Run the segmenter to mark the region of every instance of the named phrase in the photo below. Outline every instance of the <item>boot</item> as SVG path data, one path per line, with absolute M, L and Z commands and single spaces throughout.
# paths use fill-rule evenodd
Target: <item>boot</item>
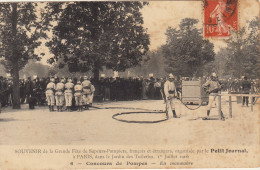
M 204 117 L 203 120 L 210 120 L 209 115 L 210 117 L 210 110 L 207 110 L 207 117 Z
M 172 110 L 173 116 L 174 118 L 178 118 L 178 116 L 176 114 L 175 110 Z
M 51 113 L 52 109 L 51 106 L 49 104 L 49 110 Z
M 207 110 L 207 116 L 208 118 L 210 114 L 210 110 Z
M 225 121 L 225 118 L 223 112 L 221 110 L 221 120 L 224 121 Z
M 58 113 L 60 110 L 58 105 L 57 108 Z
M 54 106 L 51 106 L 51 111 L 54 111 Z
M 62 112 L 62 106 L 60 106 L 60 112 Z

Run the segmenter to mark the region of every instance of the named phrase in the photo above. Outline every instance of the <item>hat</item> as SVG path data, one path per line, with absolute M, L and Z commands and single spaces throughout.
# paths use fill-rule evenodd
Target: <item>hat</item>
M 105 74 L 101 74 L 100 76 L 101 78 L 105 78 Z
M 213 77 L 217 77 L 216 73 L 214 71 L 212 74 Z
M 169 76 L 170 79 L 174 79 L 174 77 L 172 73 L 170 73 Z
M 83 79 L 86 80 L 89 78 L 86 76 L 84 76 Z
M 39 76 L 35 75 L 34 74 L 33 79 L 37 79 L 38 77 Z
M 6 77 L 9 77 L 7 78 L 11 77 L 11 74 L 10 73 L 6 73 Z
M 78 79 L 77 84 L 80 84 L 82 82 L 79 80 Z
M 51 82 L 55 82 L 55 80 L 53 76 L 50 80 Z
M 118 71 L 114 71 L 113 79 L 114 78 L 120 77 L 119 76 L 119 72 Z

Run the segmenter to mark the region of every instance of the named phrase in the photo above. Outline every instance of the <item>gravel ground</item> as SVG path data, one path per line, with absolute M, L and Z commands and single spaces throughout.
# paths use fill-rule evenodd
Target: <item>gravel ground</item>
M 176 112 L 182 118 L 176 119 L 171 119 L 159 123 L 149 124 L 125 123 L 112 119 L 113 114 L 124 112 L 139 111 L 131 109 L 92 109 L 81 112 L 49 112 L 47 107 L 38 107 L 34 110 L 29 110 L 27 105 L 22 105 L 22 110 L 14 110 L 10 108 L 4 108 L 0 116 L 0 145 L 65 145 L 69 144 L 82 145 L 158 145 L 166 144 L 175 145 L 224 145 L 228 143 L 235 145 L 257 145 L 259 142 L 259 104 L 256 104 L 252 113 L 249 107 L 243 107 L 233 99 L 233 118 L 229 118 L 224 121 L 216 120 L 201 120 L 203 119 L 192 120 L 206 115 L 206 106 L 203 106 L 196 110 L 189 110 L 183 106 L 179 101 L 176 105 Z M 162 100 L 144 100 L 142 101 L 133 101 L 98 103 L 93 105 L 103 107 L 121 107 L 140 108 L 154 110 L 161 110 L 166 108 Z M 128 120 L 159 120 L 165 118 L 165 114 L 152 114 L 145 113 L 121 116 L 117 118 Z M 222 103 L 222 109 L 226 117 L 228 117 L 228 103 L 227 98 L 223 98 Z M 211 115 L 212 118 L 217 118 L 217 108 L 213 108 Z M 188 107 L 198 107 L 196 105 Z

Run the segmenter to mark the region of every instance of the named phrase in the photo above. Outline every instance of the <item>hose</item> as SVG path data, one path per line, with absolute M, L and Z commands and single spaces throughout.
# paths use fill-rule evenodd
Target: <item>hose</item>
M 168 115 L 166 114 L 166 118 L 164 119 L 152 121 L 144 121 L 128 120 L 120 119 L 117 117 L 124 115 L 137 114 L 150 113 L 155 114 L 162 113 L 167 113 L 162 110 L 152 110 L 140 108 L 122 107 L 103 107 L 89 106 L 89 107 L 97 109 L 119 109 L 136 110 L 142 110 L 144 111 L 128 112 L 123 112 L 115 114 L 112 117 L 113 119 L 121 122 L 130 123 L 143 123 L 148 124 L 157 123 L 165 121 L 169 119 Z M 177 98 L 184 106 L 190 110 L 195 110 L 201 107 L 202 106 L 201 103 L 198 107 L 194 108 L 190 108 L 178 98 Z

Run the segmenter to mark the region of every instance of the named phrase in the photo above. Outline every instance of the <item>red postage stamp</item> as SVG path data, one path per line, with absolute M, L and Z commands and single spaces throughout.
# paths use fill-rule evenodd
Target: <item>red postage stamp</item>
M 230 30 L 231 28 L 237 31 L 238 29 L 238 0 L 204 0 L 204 36 L 207 37 L 229 37 L 230 35 Z

